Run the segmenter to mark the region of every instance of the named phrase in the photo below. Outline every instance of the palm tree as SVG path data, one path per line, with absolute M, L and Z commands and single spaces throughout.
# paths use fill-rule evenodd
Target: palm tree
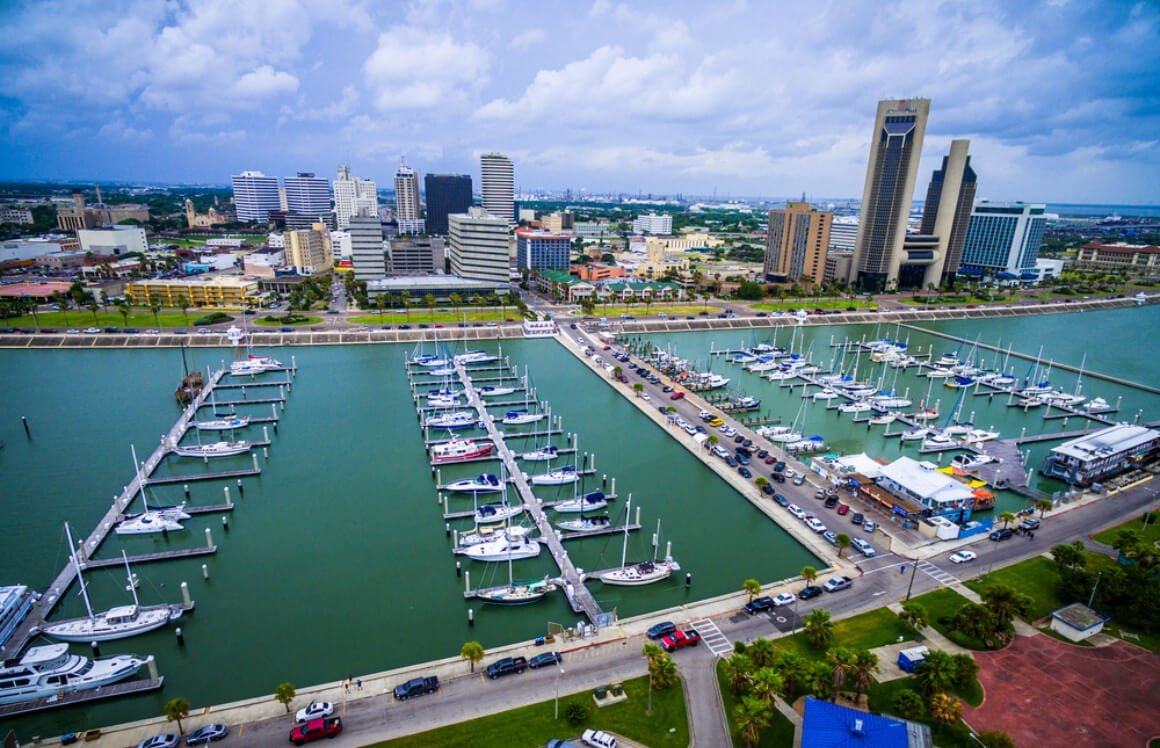
M 957 699 L 944 692 L 938 692 L 931 697 L 930 710 L 933 717 L 938 721 L 945 725 L 950 725 L 957 721 L 961 718 L 962 710 L 962 703 Z
M 768 726 L 772 717 L 771 708 L 757 697 L 745 696 L 735 708 L 734 717 L 743 740 L 747 746 L 754 746 L 759 742 L 762 730 Z
M 424 295 L 423 300 L 424 305 L 428 308 L 429 318 L 428 322 L 433 320 L 433 313 L 436 303 L 436 299 L 433 293 L 428 293 Z
M 753 663 L 748 655 L 738 652 L 723 661 L 723 665 L 725 677 L 734 693 L 739 694 L 746 690 L 751 680 L 754 669 Z
M 107 291 L 103 289 L 101 289 L 99 294 L 100 302 L 103 311 L 107 312 L 109 304 L 109 297 Z
M 406 317 L 409 323 L 411 318 L 410 317 L 410 309 L 412 305 L 412 299 L 409 291 L 405 291 L 403 295 L 402 302 L 403 307 L 405 311 Z
M 754 480 L 755 484 L 759 490 L 763 490 L 766 485 L 770 482 L 763 476 L 759 476 Z
M 746 648 L 745 653 L 751 661 L 755 669 L 767 668 L 771 666 L 775 660 L 778 651 L 771 641 L 762 637 L 758 637 Z
M 664 650 L 658 645 L 650 642 L 643 645 L 642 649 L 642 653 L 647 659 L 650 670 L 665 654 Z
M 634 393 L 638 398 L 641 394 L 643 392 L 644 388 L 643 384 L 639 382 L 633 383 L 633 389 Z
M 1035 504 L 1035 509 L 1039 510 L 1041 519 L 1044 517 L 1046 512 L 1052 509 L 1054 505 L 1051 499 L 1045 498 L 1038 500 Z
M 277 686 L 274 692 L 274 699 L 283 704 L 288 714 L 290 711 L 290 704 L 294 699 L 296 695 L 296 691 L 294 685 L 289 682 L 283 682 Z
M 168 701 L 164 706 L 164 710 L 168 721 L 177 721 L 180 735 L 184 735 L 184 730 L 182 720 L 190 715 L 190 704 L 185 698 L 177 697 Z
M 64 322 L 66 326 L 68 325 L 67 310 L 70 306 L 71 300 L 69 296 L 63 292 L 57 291 L 52 294 L 52 298 L 57 306 L 63 314 Z
M 127 322 L 130 311 L 129 303 L 123 299 L 119 299 L 115 304 L 119 313 L 120 313 L 123 318 L 123 327 L 127 326 Z
M 610 374 L 611 378 L 618 381 L 623 372 L 622 367 L 618 366 L 613 368 Z
M 835 539 L 835 543 L 838 549 L 838 556 L 841 558 L 845 549 L 851 546 L 852 542 L 851 537 L 845 533 L 839 533 Z
M 87 298 L 85 305 L 93 315 L 94 325 L 98 324 L 97 310 L 99 309 L 99 305 L 95 298 L 90 294 Z
M 834 633 L 834 625 L 831 619 L 831 615 L 826 609 L 816 608 L 804 620 L 805 635 L 811 645 L 817 648 L 823 647 L 831 641 Z
M 379 315 L 380 321 L 380 325 L 382 322 L 382 317 L 386 304 L 387 297 L 385 293 L 379 293 L 376 297 L 376 305 Z
M 1056 563 L 1062 567 L 1074 569 L 1084 568 L 1086 565 L 1086 558 L 1082 541 L 1076 541 L 1071 544 L 1061 544 L 1051 549 L 1051 553 Z
M 182 293 L 177 297 L 177 305 L 182 311 L 187 327 L 189 323 L 188 318 L 188 310 L 191 305 L 190 299 L 186 294 Z
M 869 688 L 873 675 L 879 671 L 878 656 L 868 650 L 863 649 L 855 652 L 853 662 L 851 674 L 852 674 L 856 693 L 856 699 L 862 695 Z
M 748 602 L 751 602 L 761 590 L 761 584 L 756 579 L 750 578 L 743 581 L 743 589 L 748 595 Z
M 148 305 L 154 316 L 157 327 L 160 327 L 159 318 L 159 312 L 163 306 L 159 301 L 150 299 Z
M 902 612 L 898 614 L 901 621 L 916 632 L 929 625 L 929 618 L 926 610 L 920 603 L 913 601 L 906 601 L 901 604 Z
M 715 446 L 719 443 L 719 437 L 715 434 L 709 434 L 706 440 L 706 444 L 709 449 Z
M 678 677 L 675 664 L 670 656 L 657 645 L 649 643 L 644 645 L 642 652 L 648 659 L 648 667 L 651 678 L 652 687 L 658 690 L 663 690 L 676 682 Z
M 773 667 L 764 667 L 757 670 L 753 676 L 750 687 L 751 695 L 772 707 L 777 697 L 785 694 L 785 683 L 783 678 Z
M 462 298 L 458 293 L 453 293 L 449 295 L 449 301 L 453 308 L 456 319 L 458 316 L 458 309 L 462 302 Z
M 800 574 L 808 586 L 813 584 L 817 578 L 818 572 L 813 566 L 807 565 L 801 569 Z
M 1016 521 L 1017 517 L 1015 513 L 1008 511 L 1000 513 L 999 518 L 1003 522 L 1003 527 L 1006 528 L 1010 522 Z
M 950 690 L 953 686 L 955 681 L 955 663 L 949 654 L 940 650 L 930 650 L 925 656 L 916 673 L 915 677 L 922 689 L 924 694 L 928 696 Z
M 482 645 L 476 641 L 468 641 L 461 647 L 460 657 L 469 661 L 471 672 L 474 673 L 474 665 L 484 658 L 485 651 Z
M 846 647 L 836 647 L 826 652 L 826 658 L 831 668 L 831 686 L 830 701 L 836 703 L 839 691 L 845 680 L 848 673 L 852 672 L 854 665 L 854 653 Z
M 783 679 L 787 693 L 795 692 L 798 684 L 805 675 L 808 664 L 804 657 L 795 649 L 789 649 L 778 652 L 772 667 Z
M 995 615 L 1000 626 L 1004 628 L 1012 622 L 1016 616 L 1026 615 L 1031 602 L 1031 598 L 1019 592 L 1015 588 L 1002 584 L 996 584 L 987 588 L 981 593 L 984 603 L 990 612 Z

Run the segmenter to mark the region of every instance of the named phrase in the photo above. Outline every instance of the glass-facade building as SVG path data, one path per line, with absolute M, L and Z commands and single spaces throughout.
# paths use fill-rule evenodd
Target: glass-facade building
M 1000 275 L 1009 279 L 1013 276 L 1026 280 L 1037 278 L 1036 264 L 1046 225 L 1045 204 L 1003 203 L 984 203 L 976 205 L 971 215 L 963 250 L 960 272 L 965 275 Z
M 429 174 L 424 176 L 426 204 L 426 228 L 428 233 L 438 235 L 447 235 L 449 230 L 448 216 L 452 214 L 466 214 L 472 203 L 472 181 L 470 175 L 450 174 Z

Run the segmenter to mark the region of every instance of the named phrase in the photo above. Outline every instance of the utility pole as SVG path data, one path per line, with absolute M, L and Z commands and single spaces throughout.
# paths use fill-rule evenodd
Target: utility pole
M 914 581 L 917 570 L 917 559 L 912 559 L 911 561 L 912 569 L 912 573 L 908 585 L 906 597 L 905 599 L 909 601 L 911 597 L 911 593 L 913 586 Z

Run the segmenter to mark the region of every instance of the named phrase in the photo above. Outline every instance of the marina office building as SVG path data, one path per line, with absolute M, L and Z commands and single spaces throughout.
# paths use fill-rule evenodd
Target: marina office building
M 1142 465 L 1160 456 L 1160 432 L 1139 425 L 1119 424 L 1083 437 L 1072 440 L 1053 448 L 1045 460 L 1040 472 L 1047 476 L 1063 480 L 1073 485 L 1088 486 L 1097 481 Z

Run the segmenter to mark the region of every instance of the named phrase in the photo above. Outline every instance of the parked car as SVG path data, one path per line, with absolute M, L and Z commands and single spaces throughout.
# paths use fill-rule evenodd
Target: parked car
M 1019 527 L 1025 531 L 1032 531 L 1038 529 L 1041 523 L 1038 518 L 1030 517 L 1024 519 Z
M 646 633 L 647 637 L 652 640 L 656 640 L 668 635 L 677 630 L 675 624 L 670 621 L 666 621 L 657 624 L 648 629 Z
M 771 596 L 761 596 L 751 601 L 745 605 L 746 612 L 752 615 L 772 609 L 777 606 L 774 600 Z
M 969 550 L 962 550 L 950 555 L 949 559 L 952 563 L 959 564 L 967 563 L 976 559 L 978 555 L 974 552 Z
M 783 461 L 776 461 L 773 468 L 774 473 L 775 471 L 780 473 L 786 470 L 786 463 Z
M 774 494 L 774 490 L 772 484 L 766 483 L 761 487 L 761 491 L 766 494 L 771 496 Z
M 798 505 L 794 504 L 789 504 L 786 508 L 793 516 L 799 519 L 804 519 L 806 515 L 804 511 Z
M 331 702 L 312 702 L 302 709 L 298 710 L 295 716 L 295 722 L 300 723 L 331 716 L 335 708 Z
M 810 516 L 810 517 L 805 518 L 805 524 L 813 531 L 820 534 L 825 532 L 827 528 L 822 522 L 815 517 Z
M 174 748 L 180 744 L 180 740 L 178 736 L 173 734 L 164 734 L 151 737 L 139 743 L 137 748 Z
M 770 475 L 771 479 L 779 483 L 784 483 L 785 479 L 784 474 L 775 472 Z
M 191 746 L 194 745 L 205 744 L 223 739 L 228 735 L 228 727 L 223 724 L 210 724 L 193 731 L 186 736 L 186 744 Z
M 861 513 L 855 513 L 851 518 L 851 522 L 856 525 L 862 524 L 864 520 L 864 515 Z
M 805 475 L 797 475 L 792 481 L 794 485 L 799 486 L 803 485 L 805 481 Z
M 837 515 L 844 515 L 850 512 L 850 506 L 844 503 L 839 503 L 837 510 Z
M 774 493 L 773 500 L 779 505 L 784 507 L 788 507 L 790 502 L 785 496 L 779 493 Z
M 872 533 L 876 530 L 876 523 L 869 520 L 863 522 L 862 528 L 865 532 Z
M 1009 528 L 1002 528 L 992 532 L 989 536 L 990 540 L 995 541 L 1002 541 L 1010 538 L 1014 535 L 1014 531 Z
M 744 435 L 740 434 L 735 434 L 734 438 L 734 442 L 738 444 L 741 444 L 745 439 Z
M 837 540 L 837 534 L 833 531 L 827 530 L 822 533 L 824 539 L 830 543 L 836 546 Z
M 295 727 L 290 733 L 289 741 L 301 747 L 304 743 L 323 738 L 332 739 L 342 732 L 343 728 L 341 718 L 333 717 L 324 719 L 317 719 Z
M 599 730 L 586 729 L 582 734 L 581 740 L 587 746 L 594 748 L 617 748 L 617 742 L 614 736 Z
M 838 505 L 839 501 L 838 497 L 834 496 L 829 496 L 825 499 L 824 506 L 827 508 L 832 509 Z
M 801 600 L 807 600 L 819 596 L 824 592 L 821 586 L 811 585 L 803 588 L 798 594 L 798 598 Z
M 868 558 L 876 555 L 875 549 L 865 540 L 854 536 L 851 540 L 851 545 Z
M 742 466 L 738 468 L 739 474 L 743 477 L 747 479 L 752 478 L 752 472 L 746 467 Z
M 697 646 L 701 640 L 701 637 L 697 631 L 693 629 L 675 631 L 661 640 L 661 646 L 665 651 L 670 652 L 688 646 Z
M 831 593 L 847 589 L 852 586 L 852 579 L 845 576 L 834 577 L 826 581 L 823 585 L 824 590 Z
M 486 673 L 489 678 L 494 680 L 501 676 L 512 674 L 521 674 L 528 668 L 528 662 L 524 656 L 503 658 L 487 666 Z
M 665 394 L 673 392 L 674 388 L 670 385 L 666 385 L 662 388 L 662 392 L 667 393 Z
M 724 425 L 724 421 L 719 417 L 713 417 L 708 420 L 708 425 L 711 427 L 719 427 Z
M 779 607 L 793 604 L 795 597 L 792 593 L 786 592 L 777 594 L 773 599 L 775 606 Z
M 396 687 L 393 692 L 396 699 L 402 701 L 413 697 L 436 692 L 439 688 L 439 682 L 437 676 L 430 676 L 412 679 Z
M 534 669 L 543 666 L 548 666 L 562 663 L 562 658 L 559 653 L 554 651 L 539 654 L 528 660 L 528 666 Z

